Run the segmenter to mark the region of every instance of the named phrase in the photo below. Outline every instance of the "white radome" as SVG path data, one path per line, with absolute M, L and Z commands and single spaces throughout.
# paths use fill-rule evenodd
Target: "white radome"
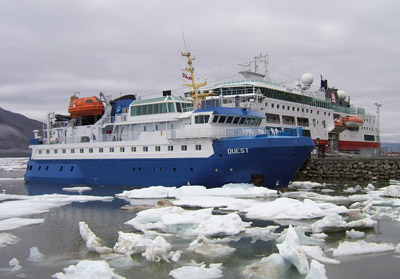
M 305 75 L 304 73 L 300 79 L 301 83 L 306 86 L 310 86 L 313 82 L 314 79 L 313 78 L 312 74 L 309 73 L 305 73 Z
M 342 100 L 346 98 L 346 93 L 344 91 L 338 90 L 340 91 L 337 91 L 338 98 L 342 99 Z

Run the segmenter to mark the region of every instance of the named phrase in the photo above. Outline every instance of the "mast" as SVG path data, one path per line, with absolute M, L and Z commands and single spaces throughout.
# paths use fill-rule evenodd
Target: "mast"
M 188 62 L 188 67 L 182 69 L 182 71 L 190 73 L 188 77 L 185 73 L 181 73 L 183 77 L 190 80 L 192 82 L 188 83 L 184 83 L 183 85 L 189 87 L 192 93 L 191 94 L 192 99 L 193 97 L 194 106 L 200 107 L 198 106 L 200 105 L 201 107 L 201 100 L 204 99 L 204 96 L 200 96 L 203 94 L 198 94 L 198 88 L 207 85 L 206 81 L 200 83 L 196 83 L 195 81 L 194 74 L 194 69 L 192 65 L 192 61 L 196 58 L 191 56 L 190 52 L 182 52 L 181 55 L 186 57 Z

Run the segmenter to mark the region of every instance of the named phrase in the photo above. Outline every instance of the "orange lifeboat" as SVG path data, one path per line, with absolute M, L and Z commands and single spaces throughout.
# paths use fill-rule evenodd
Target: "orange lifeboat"
M 78 98 L 77 96 L 73 95 L 70 100 L 68 111 L 70 114 L 72 118 L 80 117 L 81 116 L 85 116 L 102 115 L 104 111 L 104 106 L 100 99 L 95 96 L 90 97 Z
M 342 123 L 348 128 L 355 129 L 359 128 L 364 122 L 364 121 L 361 117 L 357 116 L 346 116 L 341 119 Z
M 345 130 L 346 128 L 342 121 L 342 119 L 335 119 L 334 122 L 335 131 L 340 133 L 341 132 Z

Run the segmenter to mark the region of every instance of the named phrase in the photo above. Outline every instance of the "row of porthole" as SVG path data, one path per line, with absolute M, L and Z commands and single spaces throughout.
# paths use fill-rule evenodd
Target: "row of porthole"
M 33 168 L 33 166 L 31 165 L 30 166 L 29 164 L 28 169 L 30 172 Z M 64 168 L 64 166 L 60 166 L 59 171 L 62 172 Z M 74 170 L 74 166 L 71 166 L 70 168 L 70 172 L 72 172 Z M 38 166 L 38 171 L 41 171 L 42 167 L 43 166 Z M 48 171 L 49 170 L 49 166 L 46 166 L 45 171 Z
M 158 171 L 164 171 L 164 168 L 160 167 L 162 168 L 155 168 L 157 167 L 153 168 L 153 169 L 155 172 Z M 139 167 L 140 168 L 136 168 L 134 167 L 133 166 L 132 171 L 140 171 L 143 169 Z M 214 168 L 214 171 L 217 172 L 219 171 L 218 168 Z M 229 171 L 232 172 L 233 172 L 233 168 L 229 168 Z M 191 171 L 194 171 L 194 169 L 192 168 L 188 169 Z M 178 169 L 174 168 L 171 170 L 175 171 Z

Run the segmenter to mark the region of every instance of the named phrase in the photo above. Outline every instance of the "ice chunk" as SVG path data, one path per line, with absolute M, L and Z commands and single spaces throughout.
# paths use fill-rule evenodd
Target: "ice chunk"
M 93 189 L 91 187 L 87 187 L 81 186 L 83 187 L 68 187 L 62 188 L 63 191 L 76 192 L 80 193 L 80 194 L 86 191 L 89 191 Z
M 341 206 L 337 206 L 333 204 L 327 203 L 317 203 L 311 200 L 307 199 L 301 201 L 289 198 L 280 198 L 273 201 L 260 203 L 243 210 L 246 213 L 246 217 L 252 219 L 261 219 L 266 220 L 287 219 L 295 220 L 306 219 L 311 219 L 325 216 L 333 212 L 338 213 L 344 213 L 349 211 L 345 207 Z
M 220 264 L 210 264 L 208 268 L 207 269 L 206 265 L 203 264 L 199 266 L 186 266 L 175 269 L 170 272 L 169 275 L 176 279 L 185 279 L 189 278 L 196 279 L 209 279 L 222 278 L 223 274 L 221 269 L 222 265 Z
M 79 228 L 80 234 L 82 238 L 86 243 L 86 247 L 87 247 L 89 251 L 96 252 L 100 254 L 108 253 L 112 253 L 113 251 L 112 249 L 108 247 L 102 246 L 101 241 L 102 240 L 93 233 L 85 222 L 81 221 L 80 223 L 79 221 Z
M 144 239 L 142 235 L 137 234 L 133 233 L 125 233 L 121 231 L 118 232 L 119 238 L 118 236 L 118 241 L 114 246 L 113 248 L 114 252 L 118 253 L 131 255 L 131 254 L 144 252 L 146 249 L 146 243 L 149 241 Z
M 188 250 L 193 251 L 199 254 L 209 257 L 220 257 L 229 255 L 235 251 L 236 249 L 231 247 L 227 245 L 216 244 L 210 243 L 210 242 L 207 238 L 203 236 L 199 236 L 197 239 L 190 244 Z
M 303 245 L 302 248 L 305 253 L 307 256 L 325 264 L 340 264 L 340 261 L 335 259 L 329 258 L 326 256 L 322 248 L 318 246 L 307 246 Z
M 169 188 L 170 187 L 158 186 L 152 186 L 150 187 L 144 188 L 131 190 L 127 191 L 123 191 L 121 194 L 117 194 L 116 196 L 121 198 L 138 199 L 158 199 L 162 198 L 175 197 L 176 195 L 177 194 L 173 194 L 177 188 L 173 187 Z
M 11 244 L 16 244 L 19 240 L 20 242 L 20 238 L 10 233 L 0 233 L 0 247 L 4 247 Z
M 400 198 L 400 185 L 390 185 L 390 186 L 383 188 L 380 189 L 383 190 L 383 195 L 386 196 L 391 197 Z
M 293 183 L 289 184 L 288 188 L 291 189 L 308 190 L 306 191 L 310 190 L 315 187 L 322 187 L 326 185 L 324 185 L 316 182 L 304 181 L 297 181 L 295 182 L 291 182 Z
M 32 225 L 39 224 L 44 222 L 44 219 L 42 218 L 33 219 L 23 218 L 8 218 L 10 219 L 2 220 L 0 222 L 0 231 L 4 231 L 11 230 L 22 227 Z
M 172 247 L 170 243 L 165 240 L 162 236 L 159 236 L 156 238 L 151 242 L 147 243 L 146 247 L 146 251 L 141 255 L 146 258 L 147 261 L 152 262 L 159 262 L 163 260 L 169 263 L 168 254 Z
M 259 263 L 254 263 L 250 265 L 246 266 L 243 272 L 244 275 L 248 276 L 248 278 L 263 278 L 276 279 L 285 278 L 284 275 L 289 267 L 286 263 L 285 259 L 279 254 L 274 253 L 267 257 L 262 258 Z
M 337 230 L 337 227 L 345 227 L 346 223 L 343 219 L 341 215 L 335 213 L 331 213 L 326 216 L 322 219 L 313 223 L 311 227 L 314 234 L 315 233 L 319 233 L 325 231 L 333 230 Z
M 393 251 L 395 250 L 395 246 L 393 244 L 383 243 L 373 243 L 367 242 L 363 240 L 362 240 L 355 242 L 351 242 L 345 241 L 339 244 L 338 248 L 333 250 L 333 256 L 336 257 L 352 255 L 360 254 L 364 254 L 384 252 Z
M 29 261 L 36 262 L 41 262 L 45 260 L 45 255 L 44 255 L 41 253 L 39 251 L 37 247 L 31 247 L 30 250 L 30 254 L 27 260 Z
M 307 275 L 304 279 L 328 279 L 328 277 L 326 275 L 326 270 L 324 265 L 315 260 L 312 260 L 310 264 L 310 269 Z
M 233 213 L 225 215 L 212 215 L 213 208 L 209 208 L 197 210 L 185 210 L 179 207 L 168 207 L 166 208 L 157 208 L 145 210 L 138 213 L 135 218 L 125 223 L 126 224 L 131 225 L 136 229 L 145 232 L 148 230 L 157 229 L 168 233 L 172 233 L 180 235 L 192 236 L 201 234 L 209 236 L 212 235 L 228 235 L 237 234 L 250 226 L 250 223 L 243 222 L 237 213 Z
M 290 224 L 286 232 L 286 237 L 283 243 L 276 245 L 278 249 L 281 256 L 292 263 L 297 269 L 300 274 L 305 275 L 309 272 L 309 264 L 305 254 L 300 244 L 300 241 L 296 232 Z
M 360 238 L 362 238 L 366 236 L 365 232 L 357 231 L 356 231 L 353 229 L 349 230 L 346 231 L 346 236 L 353 239 Z
M 123 279 L 125 278 L 114 273 L 114 269 L 110 267 L 108 263 L 104 261 L 94 261 L 84 260 L 75 265 L 71 265 L 68 267 L 63 269 L 65 272 L 55 273 L 52 277 L 59 279 L 89 279 L 87 278 L 96 279 Z
M 9 261 L 9 265 L 13 267 L 11 270 L 12 271 L 17 271 L 21 269 L 22 268 L 20 264 L 19 265 L 20 261 L 15 258 L 14 258 Z

